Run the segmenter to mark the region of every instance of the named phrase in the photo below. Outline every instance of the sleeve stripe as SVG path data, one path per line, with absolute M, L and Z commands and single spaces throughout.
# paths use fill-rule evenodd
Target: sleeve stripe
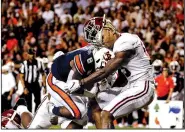
M 81 53 L 79 56 L 82 67 L 84 72 L 86 72 L 81 59 Z
M 85 71 L 84 72 L 83 67 L 80 61 L 79 55 L 77 55 L 74 57 L 74 61 L 76 68 L 81 75 L 83 75 Z
M 76 63 L 76 59 L 74 57 L 74 61 L 75 67 L 80 74 L 82 75 L 82 74 L 77 67 Z

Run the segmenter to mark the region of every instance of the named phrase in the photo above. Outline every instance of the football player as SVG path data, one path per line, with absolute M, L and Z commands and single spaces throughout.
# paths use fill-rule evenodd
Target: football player
M 120 68 L 125 69 L 125 74 L 127 77 L 128 83 L 127 88 L 123 87 L 123 92 L 118 95 L 107 105 L 103 109 L 101 114 L 102 124 L 102 128 L 110 128 L 111 126 L 110 124 L 114 118 L 117 118 L 126 115 L 135 110 L 146 106 L 152 102 L 154 94 L 154 81 L 152 71 L 152 66 L 150 63 L 150 58 L 142 41 L 137 35 L 128 33 L 118 33 L 110 20 L 106 19 L 104 15 L 104 17 L 95 17 L 86 22 L 84 28 L 84 32 L 85 38 L 88 42 L 97 46 L 98 47 L 106 47 L 113 50 L 115 57 L 109 61 L 105 67 L 95 72 L 89 76 L 81 80 L 71 91 L 72 92 L 78 89 L 82 89 L 88 85 L 93 84 L 100 81 L 105 78 L 106 78 L 111 74 Z
M 175 87 L 174 88 L 172 95 L 172 100 L 182 100 L 183 98 L 183 93 L 184 89 L 183 91 L 184 85 L 184 80 L 183 76 L 179 73 L 180 69 L 180 66 L 178 62 L 176 61 L 172 61 L 171 63 L 170 61 L 169 68 L 172 75 L 172 78 L 174 82 Z
M 157 59 L 152 63 L 153 68 L 153 72 L 154 78 L 161 74 L 162 73 L 163 63 L 161 60 Z
M 18 129 L 27 128 L 32 119 L 32 115 L 31 112 L 29 112 L 27 108 L 27 104 L 25 100 L 22 98 L 20 98 L 17 102 L 13 109 L 10 109 L 5 111 L 1 114 L 2 120 L 1 122 L 2 128 L 7 129 Z
M 76 95 L 68 93 L 69 90 L 73 89 L 73 87 L 75 87 L 77 80 L 78 80 L 91 74 L 95 70 L 94 67 L 94 60 L 92 52 L 94 48 L 94 46 L 86 46 L 86 47 L 58 56 L 53 62 L 51 69 L 51 71 L 48 76 L 46 81 L 47 83 L 47 89 L 48 93 L 50 93 L 51 97 L 55 99 L 56 101 L 60 103 L 61 104 L 57 106 L 50 103 L 49 112 L 60 117 L 66 118 L 72 120 L 80 120 L 84 118 L 86 116 L 87 112 L 87 97 L 78 96 L 84 94 L 84 90 L 79 90 Z M 83 126 L 78 127 L 83 129 Z
M 87 49 L 79 54 L 81 65 L 82 65 L 84 69 L 91 71 L 93 71 L 88 73 L 88 74 L 92 73 L 95 69 L 99 70 L 98 69 L 104 66 L 107 62 L 109 60 L 114 56 L 113 52 L 105 48 L 97 49 L 91 48 L 93 49 L 89 49 L 89 47 L 86 47 Z M 80 91 L 76 91 L 71 95 L 69 95 L 73 98 L 84 99 L 84 103 L 80 103 L 82 107 L 78 108 L 81 109 L 89 102 L 85 100 L 86 98 L 74 95 L 74 94 L 81 95 L 93 98 L 99 90 L 99 92 L 104 91 L 109 88 L 111 84 L 115 84 L 114 83 L 117 78 L 117 73 L 115 73 L 108 78 L 109 81 L 105 80 L 105 79 L 101 81 L 91 89 L 81 89 Z M 49 108 L 49 112 L 58 116 L 68 119 L 68 126 L 64 128 L 82 128 L 83 126 L 86 118 L 82 118 L 81 120 L 73 120 L 75 119 L 70 112 L 67 108 L 64 103 L 62 104 L 53 103 L 53 101 L 51 101 Z M 80 74 L 80 67 L 78 63 L 77 65 L 77 56 L 71 55 L 78 51 L 79 53 L 79 50 L 63 55 L 65 56 L 59 55 L 59 57 L 64 57 L 60 60 L 58 60 L 61 64 L 60 67 L 67 65 L 66 61 L 69 56 L 72 58 L 73 56 L 75 60 L 71 60 L 76 64 L 73 65 L 76 70 L 76 73 L 71 74 L 71 76 L 75 75 L 77 79 L 84 76 L 88 76 L 86 74 L 82 72 Z M 100 128 L 100 117 L 98 113 L 99 113 L 100 109 L 96 103 L 94 104 L 90 103 L 90 108 L 93 110 L 92 115 L 95 122 L 97 128 Z M 97 99 L 98 104 L 101 105 L 102 103 L 105 104 L 105 101 L 101 101 L 103 100 L 103 96 L 99 96 Z M 42 117 L 40 116 L 45 112 L 38 112 L 38 114 L 37 118 Z M 61 89 L 63 88 L 65 93 L 69 96 L 67 92 L 62 86 L 64 85 L 60 85 Z M 42 124 L 37 122 L 39 121 L 35 117 L 35 124 Z M 70 72 L 69 74 L 68 72 L 68 80 L 74 79 L 73 77 L 69 79 Z M 30 125 L 30 128 L 35 128 L 36 125 Z M 44 121 L 42 122 L 47 122 L 45 121 L 49 119 L 39 119 Z M 77 124 L 82 126 L 80 127 L 75 127 Z M 86 63 L 90 63 L 91 65 L 90 66 Z M 49 126 L 52 123 L 48 122 Z M 57 99 L 53 96 L 51 98 Z M 94 61 L 91 63 L 92 60 L 89 59 L 90 58 Z M 83 57 L 87 57 L 88 59 L 86 59 Z M 56 65 L 54 66 L 58 67 L 60 66 Z M 64 74 L 64 71 L 60 72 Z M 56 108 L 57 110 L 59 112 L 56 112 Z M 88 54 L 90 55 L 88 57 L 87 53 Z M 107 81 L 108 82 L 110 83 L 108 85 Z M 46 123 L 41 123 L 44 124 L 48 124 Z M 55 58 L 57 59 L 57 57 L 53 57 Z M 54 60 L 54 64 L 56 63 Z M 78 106 L 80 102 L 81 101 L 79 101 Z M 45 113 L 45 117 L 47 118 Z M 68 84 L 69 83 L 65 84 L 68 85 Z M 58 99 L 57 102 L 59 102 Z M 44 104 L 43 107 L 45 107 Z M 60 82 L 62 81 L 57 81 Z M 69 105 L 71 104 L 66 104 Z M 69 127 L 72 126 L 74 127 Z
M 110 75 L 106 78 L 99 82 L 94 85 L 97 87 L 98 91 L 95 98 L 97 100 L 93 102 L 98 104 L 96 106 L 95 104 L 91 106 L 93 111 L 92 114 L 94 118 L 93 118 L 95 121 L 96 128 L 101 128 L 100 124 L 101 125 L 102 124 L 101 119 L 101 113 L 100 113 L 105 106 L 111 102 L 116 96 L 122 92 L 122 87 L 126 85 L 127 85 L 128 82 L 126 77 L 124 74 L 124 69 L 118 69 L 117 71 Z M 94 55 L 95 63 L 95 69 L 98 70 L 104 67 L 106 67 L 105 66 L 111 58 L 114 58 L 114 53 L 106 48 L 100 48 L 99 50 L 95 51 Z M 114 128 L 113 122 L 111 122 L 111 128 Z M 115 88 L 112 88 L 113 87 Z M 91 104 L 91 101 L 90 102 Z

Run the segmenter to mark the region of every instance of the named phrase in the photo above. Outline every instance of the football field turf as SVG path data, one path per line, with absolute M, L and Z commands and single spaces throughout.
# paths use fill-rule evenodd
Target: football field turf
M 117 125 L 115 129 L 148 129 L 146 128 L 140 128 L 126 127 L 119 127 Z M 60 126 L 58 125 L 53 125 L 53 126 L 49 128 L 51 129 L 60 129 Z M 96 129 L 95 126 L 91 126 L 89 127 L 87 128 L 89 129 Z

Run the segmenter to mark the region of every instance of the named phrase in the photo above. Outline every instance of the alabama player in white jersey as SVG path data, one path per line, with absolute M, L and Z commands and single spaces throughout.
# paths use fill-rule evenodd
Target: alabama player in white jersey
M 20 98 L 17 102 L 13 109 L 11 109 L 4 111 L 1 115 L 2 118 L 1 123 L 3 129 L 20 129 L 27 128 L 29 124 L 32 119 L 32 115 L 31 112 L 28 111 L 26 101 L 22 98 Z
M 113 50 L 115 57 L 109 61 L 105 67 L 95 72 L 89 76 L 81 80 L 79 86 L 76 85 L 76 90 L 84 87 L 88 84 L 88 85 L 93 84 L 107 77 L 118 69 L 120 68 L 125 69 L 125 74 L 128 80 L 128 85 L 125 87 L 123 87 L 123 92 L 117 96 L 107 105 L 103 109 L 101 114 L 102 122 L 102 128 L 110 128 L 110 124 L 114 118 L 117 118 L 126 115 L 135 110 L 146 106 L 152 102 L 154 94 L 154 82 L 152 72 L 152 67 L 150 63 L 150 59 L 143 43 L 137 35 L 128 33 L 118 33 L 115 28 L 112 24 L 110 20 L 100 17 L 94 17 L 85 23 L 84 30 L 85 39 L 90 43 L 94 43 L 98 47 L 104 46 L 108 48 Z M 74 88 L 71 92 L 75 92 Z
M 93 109 L 93 115 L 95 122 L 97 128 L 101 128 L 101 122 L 100 117 L 101 119 L 101 113 L 100 113 L 106 105 L 108 105 L 113 99 L 114 98 L 122 92 L 122 87 L 126 85 L 127 85 L 128 82 L 126 76 L 122 73 L 125 72 L 121 69 L 118 69 L 118 70 L 111 74 L 106 78 L 95 84 L 94 88 L 90 91 L 94 92 L 96 88 L 98 89 L 96 95 L 95 99 L 99 107 L 98 107 L 95 105 L 93 105 L 93 107 L 96 106 L 94 111 L 94 107 Z M 110 50 L 106 48 L 100 48 L 96 50 L 94 50 L 95 68 L 97 70 L 98 70 L 104 67 L 111 58 L 114 58 L 114 53 Z M 111 128 L 114 128 L 113 122 L 111 122 Z M 112 88 L 113 87 L 115 88 Z

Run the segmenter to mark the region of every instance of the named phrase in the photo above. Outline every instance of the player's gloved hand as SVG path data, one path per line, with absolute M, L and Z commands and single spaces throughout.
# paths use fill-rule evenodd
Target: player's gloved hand
M 79 80 L 71 80 L 67 82 L 67 86 L 65 87 L 65 91 L 68 93 L 73 93 L 79 89 L 80 89 L 81 85 L 80 87 L 80 83 Z

